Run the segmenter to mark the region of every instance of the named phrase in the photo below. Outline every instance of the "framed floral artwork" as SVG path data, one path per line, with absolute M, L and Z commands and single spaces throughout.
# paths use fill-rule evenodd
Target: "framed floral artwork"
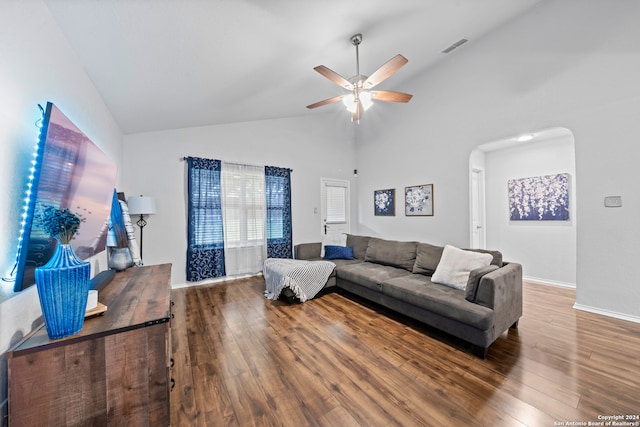
M 405 216 L 434 216 L 433 193 L 433 184 L 427 184 L 425 185 L 421 185 L 405 187 Z
M 375 216 L 395 216 L 395 189 L 387 189 L 383 190 L 374 190 L 374 212 Z
M 551 220 L 562 221 L 569 220 L 569 197 L 570 177 L 566 172 L 558 174 L 508 180 L 509 214 L 510 221 L 520 221 L 524 220 L 535 221 L 547 221 Z

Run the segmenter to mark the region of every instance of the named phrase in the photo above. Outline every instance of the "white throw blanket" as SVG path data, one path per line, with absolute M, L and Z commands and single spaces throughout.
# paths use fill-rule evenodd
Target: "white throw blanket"
M 265 260 L 263 272 L 265 278 L 266 286 L 265 296 L 272 300 L 277 300 L 281 292 L 285 287 L 289 287 L 299 299 L 302 302 L 312 298 L 323 288 L 332 271 L 336 267 L 334 263 L 327 261 L 312 261 L 272 258 Z

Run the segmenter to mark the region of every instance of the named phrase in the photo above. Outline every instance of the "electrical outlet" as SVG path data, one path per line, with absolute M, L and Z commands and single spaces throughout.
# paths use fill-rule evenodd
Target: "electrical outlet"
M 621 207 L 622 205 L 622 197 L 620 196 L 606 196 L 604 199 L 604 203 L 605 207 Z

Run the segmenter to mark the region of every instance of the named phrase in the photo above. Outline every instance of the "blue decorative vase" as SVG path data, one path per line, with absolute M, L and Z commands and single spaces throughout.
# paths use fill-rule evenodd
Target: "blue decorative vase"
M 78 333 L 82 328 L 86 310 L 90 280 L 90 263 L 82 260 L 77 257 L 70 244 L 58 244 L 52 257 L 45 265 L 35 269 L 35 276 L 38 293 L 48 335 L 52 339 L 62 338 Z

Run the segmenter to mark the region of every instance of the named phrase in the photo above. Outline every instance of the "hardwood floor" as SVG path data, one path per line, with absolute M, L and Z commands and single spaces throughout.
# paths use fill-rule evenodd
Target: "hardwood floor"
M 460 425 L 497 426 L 555 426 L 570 422 L 599 422 L 604 415 L 640 416 L 640 325 L 573 309 L 575 290 L 526 283 L 524 290 L 524 314 L 517 329 L 504 334 L 490 347 L 485 361 L 472 355 L 466 344 L 383 309 L 364 305 L 335 292 L 301 304 L 288 305 L 263 298 L 264 282 L 260 277 L 172 291 L 175 317 L 172 324 L 175 389 L 171 393 L 171 417 L 173 426 L 437 426 Z M 638 418 L 618 421 L 639 422 Z

